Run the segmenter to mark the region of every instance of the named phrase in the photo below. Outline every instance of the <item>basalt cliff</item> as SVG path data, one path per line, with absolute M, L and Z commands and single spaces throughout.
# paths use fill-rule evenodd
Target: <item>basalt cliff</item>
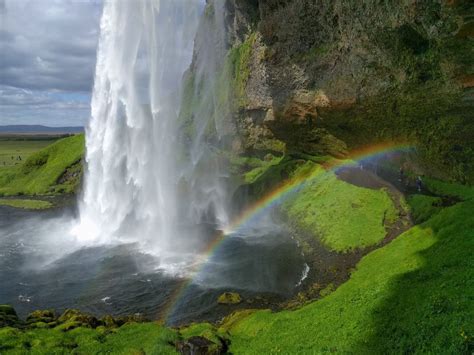
M 213 106 L 214 124 L 205 130 L 210 140 L 224 142 L 227 149 L 241 156 L 261 156 L 285 154 L 329 155 L 341 158 L 357 148 L 390 141 L 413 147 L 412 168 L 415 172 L 447 180 L 473 183 L 474 176 L 474 4 L 466 0 L 421 1 L 411 0 L 398 1 L 252 0 L 225 0 L 222 18 L 226 33 L 215 34 L 217 3 L 209 0 L 197 35 L 193 65 L 186 75 L 181 118 L 185 131 L 192 128 L 192 113 L 199 99 L 197 64 L 210 49 L 219 52 L 214 79 L 215 96 L 205 104 Z

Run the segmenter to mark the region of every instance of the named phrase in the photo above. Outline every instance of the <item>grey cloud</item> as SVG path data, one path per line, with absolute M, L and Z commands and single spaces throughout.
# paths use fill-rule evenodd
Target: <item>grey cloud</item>
M 95 55 L 97 42 L 100 8 L 98 1 L 7 0 L 6 4 L 7 14 L 2 16 L 4 20 L 1 31 L 0 49 L 2 56 L 0 63 L 0 77 L 3 84 L 25 88 L 68 90 L 90 90 L 95 64 Z
M 89 104 L 78 97 L 89 96 L 93 83 L 100 16 L 102 8 L 102 0 L 0 0 L 0 124 L 5 124 L 13 121 L 37 123 L 37 119 L 55 124 L 84 122 L 89 115 Z M 71 100 L 58 99 L 56 92 L 70 93 Z

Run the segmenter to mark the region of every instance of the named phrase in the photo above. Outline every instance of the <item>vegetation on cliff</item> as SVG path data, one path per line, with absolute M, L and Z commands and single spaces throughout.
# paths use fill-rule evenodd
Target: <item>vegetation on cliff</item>
M 234 120 L 239 128 L 245 149 L 251 151 L 268 149 L 262 142 L 274 139 L 284 143 L 288 150 L 315 155 L 342 153 L 344 144 L 350 149 L 388 140 L 411 142 L 417 149 L 416 163 L 419 172 L 445 179 L 474 183 L 474 144 L 471 138 L 474 134 L 473 115 L 473 70 L 472 19 L 474 9 L 468 0 L 453 1 L 368 3 L 363 6 L 353 1 L 310 1 L 306 0 L 286 1 L 261 0 L 233 2 L 233 11 L 229 10 L 235 21 L 229 21 L 230 33 L 233 38 L 231 56 L 245 59 L 231 61 L 234 92 L 244 99 L 234 112 Z

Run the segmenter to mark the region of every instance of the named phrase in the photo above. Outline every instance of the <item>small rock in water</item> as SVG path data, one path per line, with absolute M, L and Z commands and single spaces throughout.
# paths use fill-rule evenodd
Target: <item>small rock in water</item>
M 107 297 L 109 296 L 102 298 L 101 301 L 106 304 L 109 305 L 113 304 L 110 302 L 109 302 L 111 298 L 112 297 Z
M 24 302 L 28 303 L 32 301 L 31 300 L 32 298 L 26 295 L 20 295 L 19 294 L 18 299 L 20 302 Z
M 217 301 L 219 305 L 220 304 L 238 304 L 242 302 L 242 298 L 240 295 L 240 294 L 233 292 L 225 292 L 219 296 Z

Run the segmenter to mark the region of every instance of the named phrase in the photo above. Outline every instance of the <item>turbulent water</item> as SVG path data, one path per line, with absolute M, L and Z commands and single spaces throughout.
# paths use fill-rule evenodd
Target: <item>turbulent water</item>
M 253 299 L 252 307 L 269 307 L 267 303 L 259 305 L 255 300 L 262 296 L 267 300 L 278 302 L 292 293 L 295 284 L 301 276 L 304 260 L 294 242 L 283 233 L 271 225 L 265 230 L 261 228 L 257 230 L 235 235 L 220 246 L 219 252 L 211 256 L 206 265 L 196 276 L 194 282 L 188 283 L 187 278 L 179 277 L 160 267 L 159 258 L 144 252 L 138 244 L 101 245 L 79 248 L 71 242 L 64 233 L 73 221 L 73 211 L 28 212 L 0 206 L 0 304 L 12 304 L 23 318 L 32 310 L 53 308 L 60 312 L 67 308 L 79 308 L 99 316 L 104 314 L 125 315 L 140 313 L 151 319 L 160 318 L 166 315 L 170 325 L 197 320 L 217 320 L 234 308 L 218 305 L 216 299 L 223 292 L 233 290 L 238 292 L 247 300 Z

